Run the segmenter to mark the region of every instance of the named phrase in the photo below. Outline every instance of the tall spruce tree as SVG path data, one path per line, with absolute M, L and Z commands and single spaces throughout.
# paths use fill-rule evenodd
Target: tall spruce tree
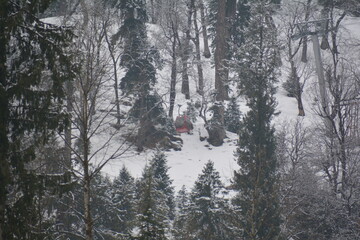
M 220 179 L 219 173 L 215 170 L 213 162 L 209 161 L 206 164 L 202 172 L 197 179 L 190 195 L 191 202 L 187 212 L 187 229 L 192 237 L 189 239 L 202 239 L 225 240 L 236 239 L 238 236 L 238 230 L 235 225 L 233 219 L 233 215 L 227 199 L 220 195 L 226 191 Z
M 176 211 L 175 218 L 173 223 L 172 232 L 174 238 L 178 240 L 186 240 L 190 239 L 191 234 L 188 227 L 188 212 L 190 204 L 190 196 L 185 187 L 186 186 L 182 186 L 181 191 L 180 189 L 175 199 L 176 207 Z
M 12 1 L 0 0 L 0 167 L 0 240 L 17 238 L 26 239 L 44 238 L 36 233 L 34 226 L 38 220 L 34 212 L 35 196 L 40 187 L 39 178 L 28 168 L 29 164 L 35 157 L 34 146 L 41 141 L 46 140 L 50 132 L 58 128 L 61 121 L 61 101 L 63 97 L 62 83 L 68 78 L 69 62 L 64 50 L 70 39 L 70 33 L 63 28 L 42 22 L 37 16 L 47 8 L 50 1 L 40 0 L 29 1 L 21 0 Z M 43 81 L 46 75 L 47 80 Z
M 166 230 L 168 227 L 168 216 L 169 209 L 166 203 L 167 202 L 167 198 L 163 191 L 158 190 L 158 180 L 154 176 L 154 171 L 152 167 L 146 165 L 143 175 L 138 184 L 137 190 L 138 194 L 137 198 L 138 198 L 137 204 L 138 210 L 136 225 L 138 226 L 139 232 L 135 239 L 144 240 L 150 240 L 154 239 L 163 240 L 167 239 L 166 234 Z
M 150 166 L 153 170 L 153 176 L 157 183 L 155 187 L 157 190 L 163 192 L 166 198 L 166 204 L 169 210 L 168 214 L 167 215 L 169 219 L 173 219 L 174 215 L 174 210 L 175 206 L 174 199 L 174 188 L 172 185 L 173 180 L 171 180 L 168 172 L 169 168 L 167 165 L 167 161 L 166 157 L 164 153 L 160 151 L 157 151 L 154 155 L 154 156 L 150 162 Z
M 125 165 L 121 170 L 117 178 L 115 178 L 111 190 L 112 194 L 111 201 L 112 199 L 111 208 L 114 211 L 111 213 L 112 221 L 110 226 L 109 226 L 114 235 L 118 237 L 120 236 L 123 237 L 129 236 L 132 230 L 134 224 L 135 216 L 135 203 L 134 205 L 135 197 L 135 183 L 134 179 L 130 174 Z
M 233 202 L 240 206 L 241 223 L 243 230 L 243 239 L 249 240 L 274 239 L 280 235 L 280 224 L 278 190 L 277 163 L 275 152 L 276 147 L 274 133 L 274 128 L 271 124 L 271 120 L 274 115 L 276 103 L 274 98 L 276 77 L 276 64 L 278 60 L 276 48 L 276 33 L 271 14 L 271 5 L 269 0 L 259 0 L 251 3 L 251 16 L 248 23 L 248 27 L 244 29 L 245 42 L 237 53 L 240 91 L 246 97 L 247 105 L 250 109 L 244 117 L 239 133 L 239 139 L 237 151 L 239 170 L 235 172 L 234 185 L 238 192 Z
M 112 188 L 110 179 L 98 173 L 92 180 L 91 190 L 93 194 L 91 201 L 92 206 L 95 206 L 91 209 L 94 222 L 94 238 L 109 240 L 114 239 L 115 235 L 110 231 L 110 227 L 113 222 L 112 215 L 113 211 L 111 199 L 111 188 Z
M 135 137 L 134 141 L 140 152 L 145 147 L 149 147 L 154 148 L 158 142 L 164 140 L 164 137 L 172 136 L 175 131 L 170 119 L 167 116 L 162 106 L 162 99 L 156 92 L 154 88 L 156 80 L 156 71 L 155 64 L 160 69 L 159 54 L 155 48 L 150 46 L 147 40 L 147 35 L 145 23 L 147 19 L 145 4 L 143 0 L 138 1 L 132 0 L 121 0 L 119 6 L 124 15 L 124 21 L 118 32 L 114 37 L 122 36 L 124 43 L 124 52 L 120 64 L 126 68 L 126 74 L 121 80 L 120 87 L 123 91 L 123 94 L 134 96 L 135 102 L 131 110 L 132 116 L 140 125 Z

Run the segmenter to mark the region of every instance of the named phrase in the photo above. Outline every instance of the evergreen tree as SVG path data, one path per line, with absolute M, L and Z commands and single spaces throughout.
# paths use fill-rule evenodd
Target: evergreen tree
M 227 199 L 220 195 L 225 193 L 225 190 L 220 178 L 219 174 L 214 168 L 213 162 L 209 161 L 206 165 L 196 181 L 191 193 L 191 201 L 187 215 L 188 216 L 187 227 L 191 234 L 191 239 L 211 239 L 216 240 L 237 239 L 237 229 L 234 224 L 232 212 Z
M 167 209 L 168 207 L 169 211 L 167 215 L 169 219 L 173 219 L 174 215 L 174 210 L 175 206 L 174 199 L 174 189 L 172 185 L 173 180 L 172 182 L 168 173 L 169 168 L 167 165 L 167 161 L 166 157 L 164 153 L 160 151 L 157 151 L 154 156 L 150 162 L 150 168 L 152 168 L 153 172 L 153 177 L 155 180 L 157 184 L 155 186 L 156 190 L 161 192 L 165 195 L 166 199 Z
M 240 127 L 241 113 L 239 109 L 239 106 L 235 97 L 232 97 L 225 111 L 224 116 L 224 123 L 227 131 L 233 132 L 234 133 L 238 133 L 238 131 Z
M 154 47 L 150 47 L 147 38 L 145 22 L 147 18 L 146 15 L 145 1 L 125 0 L 121 0 L 119 6 L 124 14 L 124 19 L 123 24 L 120 28 L 119 32 L 114 37 L 115 40 L 121 36 L 124 42 L 124 52 L 120 64 L 126 68 L 126 74 L 121 80 L 120 87 L 125 95 L 133 95 L 135 100 L 134 105 L 131 110 L 135 121 L 140 123 L 140 127 L 134 140 L 140 152 L 145 147 L 155 148 L 158 142 L 162 141 L 166 137 L 173 134 L 175 130 L 169 122 L 171 121 L 167 116 L 162 106 L 162 100 L 154 89 L 156 78 L 156 69 L 154 64 L 157 64 L 157 68 L 161 68 L 161 64 L 159 64 L 159 53 Z M 166 127 L 158 128 L 162 125 Z
M 130 174 L 125 166 L 121 170 L 118 177 L 114 179 L 111 192 L 112 192 L 112 197 L 111 208 L 113 212 L 111 214 L 112 221 L 110 225 L 110 229 L 114 232 L 114 235 L 119 236 L 119 235 L 124 237 L 129 236 L 132 230 L 134 222 L 135 214 L 135 203 L 134 205 L 135 197 L 135 183 L 134 179 Z
M 110 179 L 98 173 L 92 180 L 91 189 L 92 193 L 91 204 L 93 206 L 91 210 L 94 221 L 94 233 L 95 238 L 109 239 L 114 239 L 114 235 L 109 231 L 111 224 L 113 224 L 112 214 L 111 193 L 112 188 Z
M 147 41 L 147 35 L 145 23 L 147 18 L 146 11 L 145 1 L 122 0 L 118 3 L 118 7 L 124 15 L 124 21 L 117 34 L 114 35 L 114 40 L 120 37 L 124 40 L 124 51 L 121 60 L 121 65 L 127 68 L 126 75 L 122 78 L 120 86 L 126 94 L 133 93 L 139 91 L 149 91 L 155 82 L 155 73 L 156 71 L 153 65 L 153 57 L 154 51 L 150 50 L 150 47 Z
M 168 219 L 167 215 L 170 209 L 167 206 L 167 197 L 162 191 L 158 190 L 158 182 L 154 175 L 154 170 L 150 167 L 146 166 L 141 180 L 139 182 L 137 191 L 139 195 L 138 196 L 138 201 L 137 205 L 138 209 L 137 221 L 137 225 L 139 229 L 139 233 L 136 239 L 143 240 L 150 240 L 154 239 L 163 240 L 167 239 L 166 236 L 166 230 L 168 227 Z
M 180 240 L 186 240 L 190 239 L 191 232 L 190 234 L 188 222 L 189 217 L 188 213 L 190 204 L 190 196 L 185 187 L 184 185 L 178 193 L 175 200 L 176 204 L 176 209 L 175 220 L 174 218 L 172 233 L 175 239 Z
M 70 70 L 68 57 L 64 52 L 71 38 L 70 32 L 60 27 L 42 22 L 37 16 L 47 8 L 50 1 L 40 0 L 29 1 L 21 0 L 12 1 L 0 0 L 0 167 L 0 240 L 17 238 L 26 239 L 43 239 L 44 236 L 39 235 L 39 228 L 35 226 L 39 220 L 34 205 L 37 199 L 36 195 L 41 190 L 40 178 L 36 176 L 34 169 L 30 169 L 30 162 L 35 159 L 35 145 L 46 141 L 51 132 L 58 128 L 63 118 L 61 101 L 64 95 L 62 87 L 63 82 L 70 79 Z
M 279 202 L 277 180 L 277 161 L 275 153 L 276 143 L 275 145 L 274 128 L 271 124 L 271 120 L 274 115 L 276 102 L 274 96 L 275 91 L 277 54 L 276 49 L 276 33 L 271 15 L 270 0 L 254 1 L 251 5 L 251 16 L 248 25 L 244 32 L 246 43 L 237 51 L 239 61 L 237 63 L 240 81 L 240 92 L 245 95 L 247 101 L 247 105 L 250 109 L 243 119 L 239 133 L 239 137 L 237 153 L 238 158 L 237 161 L 240 168 L 235 174 L 234 184 L 239 193 L 233 202 L 240 207 L 241 222 L 243 230 L 243 238 L 251 240 L 268 239 L 274 239 L 279 236 L 280 230 Z

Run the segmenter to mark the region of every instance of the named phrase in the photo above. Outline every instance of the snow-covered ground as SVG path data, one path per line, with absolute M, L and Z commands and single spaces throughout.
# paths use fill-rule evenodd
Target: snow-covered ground
M 216 169 L 218 170 L 222 179 L 225 184 L 229 184 L 234 172 L 237 168 L 237 165 L 234 156 L 234 152 L 236 148 L 237 135 L 233 133 L 228 132 L 223 146 L 217 147 L 210 146 L 206 141 L 200 141 L 200 136 L 206 136 L 207 134 L 201 122 L 196 123 L 192 134 L 182 133 L 181 137 L 183 141 L 183 146 L 181 151 L 173 151 L 165 152 L 168 162 L 169 168 L 169 173 L 173 180 L 174 187 L 178 190 L 184 185 L 188 188 L 191 188 L 197 177 L 201 172 L 207 161 L 213 161 Z M 124 165 L 128 168 L 134 177 L 140 177 L 147 162 L 153 157 L 153 150 L 148 150 L 139 154 L 134 152 L 128 154 L 129 156 L 111 162 L 102 170 L 110 177 L 114 177 L 118 175 L 120 168 Z
M 214 162 L 215 167 L 219 172 L 223 182 L 229 184 L 234 172 L 238 167 L 234 155 L 236 148 L 237 135 L 232 133 L 228 132 L 223 146 L 217 147 L 209 146 L 206 141 L 200 141 L 200 136 L 206 136 L 207 134 L 203 126 L 203 122 L 200 118 L 194 125 L 193 134 L 182 134 L 183 145 L 181 151 L 170 151 L 165 153 L 168 159 L 169 173 L 174 182 L 175 189 L 178 190 L 184 185 L 190 189 L 201 172 L 206 162 L 210 160 Z M 153 156 L 153 150 L 147 150 L 138 154 L 135 150 L 131 150 L 124 156 L 110 162 L 105 166 L 102 172 L 111 178 L 116 177 L 123 165 L 127 167 L 134 177 L 140 177 L 144 168 L 147 163 Z M 280 127 L 282 123 L 296 120 L 298 112 L 296 99 L 287 97 L 285 91 L 281 86 L 282 81 L 286 79 L 285 71 L 282 71 L 276 97 L 278 103 L 277 110 L 281 113 L 273 119 L 276 127 Z M 312 78 L 307 82 L 303 97 L 304 105 L 306 113 L 305 122 L 309 123 L 313 122 L 315 115 L 312 109 L 314 96 L 312 91 L 316 89 L 317 79 L 315 73 Z M 342 34 L 356 36 L 356 39 L 360 39 L 360 18 L 348 17 L 344 20 Z M 164 97 L 169 90 L 169 83 L 170 69 L 166 65 L 165 68 L 158 72 L 158 90 Z M 205 78 L 207 81 L 207 86 L 213 85 L 214 70 L 209 61 L 205 59 L 204 70 Z M 178 90 L 177 95 L 176 104 L 182 104 L 180 113 L 186 109 L 186 101 L 180 91 L 180 81 L 177 86 Z M 348 57 L 353 58 L 360 57 L 359 47 Z M 244 100 L 239 99 L 242 112 L 246 112 L 246 108 Z M 155 26 L 149 26 L 149 32 L 156 32 Z M 312 51 L 310 48 L 308 57 L 312 58 Z M 177 114 L 177 105 L 174 112 Z M 169 102 L 165 98 L 164 103 Z M 195 84 L 192 80 L 191 84 Z M 193 67 L 196 67 L 194 63 Z M 194 91 L 194 97 L 196 98 Z

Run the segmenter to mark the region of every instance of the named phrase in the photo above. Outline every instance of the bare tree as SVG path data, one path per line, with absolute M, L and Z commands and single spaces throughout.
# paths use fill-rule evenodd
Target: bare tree
M 115 96 L 116 116 L 117 120 L 116 125 L 117 128 L 120 128 L 120 123 L 122 115 L 120 109 L 119 85 L 119 68 L 122 51 L 121 46 L 119 43 L 118 36 L 115 34 L 111 32 L 111 26 L 113 26 L 114 22 L 111 15 L 112 15 L 111 10 L 112 9 L 107 9 L 105 13 L 106 18 L 103 22 L 104 36 L 107 46 L 109 55 L 110 55 L 111 60 L 113 69 L 114 89 Z
M 282 4 L 282 11 L 287 14 L 282 14 L 282 22 L 283 26 L 281 27 L 282 31 L 285 36 L 284 44 L 286 53 L 285 53 L 289 63 L 290 63 L 290 68 L 288 78 L 284 83 L 283 86 L 288 93 L 288 96 L 296 98 L 298 107 L 298 116 L 305 116 L 305 112 L 302 100 L 302 96 L 304 87 L 306 82 L 310 76 L 311 72 L 308 66 L 300 63 L 298 56 L 302 45 L 304 50 L 303 41 L 308 41 L 306 36 L 299 38 L 300 40 L 293 39 L 297 32 L 297 24 L 301 19 L 303 14 L 307 11 L 302 4 L 290 2 Z M 303 58 L 303 55 L 300 57 Z
M 190 99 L 189 75 L 188 71 L 189 65 L 189 60 L 191 52 L 191 34 L 192 20 L 194 1 L 196 0 L 185 0 L 186 21 L 183 27 L 182 32 L 183 30 L 183 35 L 181 39 L 179 38 L 178 40 L 180 44 L 180 48 L 181 58 L 182 68 L 181 72 L 182 76 L 182 82 L 181 91 L 185 96 L 186 99 Z
M 201 23 L 201 27 L 203 39 L 204 48 L 204 52 L 203 54 L 205 58 L 210 58 L 211 56 L 211 54 L 209 46 L 209 37 L 207 32 L 208 24 L 208 18 L 205 5 L 204 2 L 204 0 L 198 0 L 197 3 L 198 3 L 198 7 L 200 11 L 200 13 L 201 19 L 200 17 Z
M 325 53 L 325 77 L 328 95 L 326 108 L 318 108 L 317 113 L 324 119 L 326 124 L 319 126 L 321 143 L 319 146 L 324 150 L 319 152 L 319 161 L 331 189 L 333 196 L 339 199 L 339 206 L 343 209 L 341 213 L 347 216 L 347 220 L 351 222 L 356 221 L 357 207 L 354 202 L 358 201 L 359 194 L 358 189 L 360 182 L 358 181 L 359 165 L 359 150 L 357 146 L 358 138 L 357 134 L 359 114 L 359 82 L 357 81 L 359 74 L 356 70 L 355 64 L 349 61 L 350 55 L 346 58 L 341 53 L 353 52 L 354 48 L 349 50 L 347 44 L 343 41 L 344 35 L 339 33 L 341 32 L 341 24 L 346 15 L 346 11 L 340 11 L 340 13 L 333 3 L 327 10 L 329 15 L 329 20 L 328 49 Z
M 281 199 L 283 221 L 282 226 L 282 235 L 287 239 L 317 239 L 321 240 L 334 239 L 355 239 L 359 236 L 352 229 L 356 229 L 355 224 L 348 217 L 344 215 L 341 200 L 332 194 L 328 187 L 324 182 L 323 176 L 319 173 L 322 169 L 317 165 L 318 157 L 319 140 L 317 135 L 309 134 L 315 130 L 310 127 L 305 126 L 304 121 L 298 119 L 296 122 L 282 124 L 282 128 L 279 129 L 277 138 L 278 152 L 277 156 L 280 161 Z
M 179 32 L 181 17 L 179 13 L 180 9 L 180 1 L 168 0 L 164 4 L 163 8 L 164 10 L 164 18 L 160 23 L 165 41 L 166 42 L 163 47 L 170 54 L 171 58 L 170 63 L 171 67 L 170 86 L 170 102 L 168 115 L 172 118 L 174 110 L 176 94 L 176 89 L 178 70 L 178 65 L 177 63 L 179 55 L 179 48 L 178 50 L 180 44 L 179 39 Z M 170 43 L 170 46 L 167 44 Z
M 113 58 L 108 54 L 107 35 L 107 26 L 104 22 L 108 21 L 100 4 L 96 2 L 92 4 L 86 3 L 83 6 L 86 10 L 75 31 L 78 37 L 75 45 L 78 57 L 79 69 L 76 74 L 74 84 L 74 90 L 72 98 L 69 102 L 71 111 L 72 137 L 73 142 L 69 142 L 69 138 L 61 136 L 65 141 L 66 146 L 70 149 L 73 161 L 71 170 L 75 179 L 82 185 L 83 205 L 83 210 L 82 217 L 84 224 L 84 232 L 78 234 L 82 234 L 84 239 L 89 240 L 93 239 L 95 221 L 92 217 L 91 212 L 91 204 L 92 200 L 91 185 L 94 178 L 108 162 L 119 157 L 126 152 L 129 147 L 122 138 L 120 138 L 118 130 L 111 127 L 114 121 L 119 121 L 111 115 L 117 105 L 109 100 L 108 90 L 113 68 Z
M 198 87 L 197 91 L 202 97 L 204 93 L 204 82 L 203 69 L 201 60 L 200 39 L 200 29 L 199 29 L 197 16 L 198 10 L 203 11 L 204 6 L 203 5 L 202 1 L 199 1 L 199 6 L 195 6 L 193 7 L 193 11 L 194 17 L 193 15 L 193 20 L 195 35 L 192 39 L 194 43 L 196 51 L 196 62 L 198 74 Z M 206 29 L 206 25 L 203 25 L 203 29 L 204 45 L 204 57 L 209 56 L 210 53 L 209 46 L 205 44 L 205 37 L 204 35 L 207 35 L 207 33 L 204 33 L 204 26 Z M 203 24 L 203 17 L 205 16 L 201 16 L 201 23 Z
M 302 50 L 301 61 L 305 63 L 307 62 L 307 42 L 308 38 L 309 37 L 305 36 L 302 39 Z M 305 22 L 309 21 L 311 13 L 311 10 L 312 0 L 307 0 L 306 2 L 305 9 L 305 13 L 304 20 Z

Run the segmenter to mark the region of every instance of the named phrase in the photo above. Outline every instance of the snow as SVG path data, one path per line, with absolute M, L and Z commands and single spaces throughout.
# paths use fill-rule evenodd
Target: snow
M 192 187 L 195 181 L 207 162 L 210 160 L 214 162 L 215 169 L 219 172 L 224 184 L 229 185 L 234 171 L 238 168 L 234 156 L 234 152 L 236 148 L 237 135 L 233 133 L 227 132 L 227 137 L 223 146 L 217 147 L 210 146 L 206 141 L 200 141 L 200 136 L 205 137 L 207 134 L 202 122 L 198 122 L 194 125 L 194 129 L 192 134 L 185 133 L 180 135 L 184 143 L 181 151 L 173 151 L 165 152 L 168 162 L 169 168 L 169 174 L 173 180 L 173 184 L 177 192 L 184 185 L 188 190 Z M 153 155 L 153 150 L 148 150 L 141 153 L 128 153 L 128 156 L 108 163 L 102 171 L 112 178 L 117 176 L 123 165 L 127 166 L 133 177 L 140 177 L 145 166 L 152 157 Z
M 214 162 L 215 169 L 220 173 L 221 179 L 225 185 L 229 185 L 233 177 L 234 171 L 238 169 L 234 153 L 236 149 L 237 135 L 227 131 L 227 137 L 223 146 L 218 147 L 210 146 L 206 141 L 200 141 L 200 137 L 208 136 L 204 128 L 204 124 L 200 118 L 194 125 L 194 129 L 192 134 L 181 134 L 183 145 L 181 151 L 173 151 L 165 152 L 168 162 L 169 168 L 169 173 L 176 191 L 180 190 L 182 186 L 191 189 L 195 181 L 209 159 Z M 277 110 L 280 114 L 274 118 L 273 122 L 276 128 L 280 128 L 284 122 L 293 122 L 298 118 L 302 118 L 305 124 L 310 125 L 315 121 L 317 117 L 313 110 L 314 106 L 314 92 L 317 88 L 317 79 L 315 73 L 306 84 L 306 88 L 303 95 L 303 102 L 306 113 L 306 117 L 297 117 L 298 112 L 296 99 L 287 97 L 285 91 L 281 86 L 282 82 L 286 79 L 286 72 L 283 68 L 279 81 L 277 94 L 275 95 L 278 103 Z M 145 166 L 153 156 L 153 150 L 149 150 L 139 153 L 132 149 L 119 159 L 110 161 L 104 168 L 102 172 L 111 178 L 116 177 L 123 166 L 127 167 L 134 178 L 140 177 Z M 158 87 L 157 91 L 164 97 L 165 109 L 168 101 L 167 97 L 169 90 L 170 67 L 167 64 L 162 70 L 158 72 Z M 343 34 L 351 34 L 360 38 L 360 29 L 359 18 L 347 17 L 344 22 Z M 174 113 L 179 114 L 186 109 L 186 101 L 180 91 L 180 76 L 178 76 L 176 104 Z M 214 71 L 210 59 L 204 59 L 204 74 L 207 81 L 206 86 L 212 88 L 214 76 Z M 239 103 L 241 112 L 244 113 L 248 110 L 244 99 L 240 98 Z M 157 34 L 156 26 L 148 25 L 149 33 Z M 194 103 L 199 96 L 193 91 L 192 96 Z M 309 59 L 313 57 L 311 46 L 309 46 Z M 190 89 L 194 89 L 195 82 L 192 77 Z M 182 105 L 178 112 L 178 104 Z M 193 63 L 193 69 L 197 66 Z M 192 74 L 196 74 L 195 70 Z M 359 50 L 357 56 L 359 56 Z

